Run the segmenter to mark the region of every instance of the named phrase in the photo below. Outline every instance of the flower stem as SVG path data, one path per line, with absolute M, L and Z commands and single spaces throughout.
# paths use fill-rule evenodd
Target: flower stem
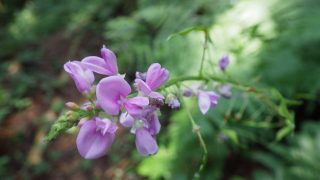
M 192 124 L 192 127 L 194 134 L 195 132 L 197 136 L 201 147 L 203 151 L 203 153 L 201 163 L 197 172 L 194 173 L 194 178 L 198 179 L 200 178 L 200 174 L 203 170 L 205 166 L 207 163 L 208 157 L 208 153 L 206 145 L 201 134 L 199 124 L 198 126 L 191 114 L 189 110 L 190 109 L 187 109 L 185 102 L 184 105 L 186 107 L 186 111 L 190 120 Z
M 203 50 L 202 54 L 201 63 L 199 71 L 199 76 L 202 77 L 203 75 L 203 67 L 205 58 L 205 54 L 207 47 L 208 37 L 208 33 L 205 29 L 204 34 L 205 32 L 205 38 Z
M 194 178 L 198 179 L 200 178 L 200 174 L 203 170 L 205 166 L 207 163 L 208 157 L 208 153 L 206 145 L 201 134 L 199 125 L 196 123 L 189 110 L 185 102 L 181 93 L 178 94 L 178 95 L 183 105 L 184 106 L 190 121 L 191 121 L 192 127 L 193 132 L 196 133 L 197 136 L 201 147 L 203 150 L 203 154 L 202 158 L 201 163 L 197 172 L 194 173 Z M 180 83 L 176 84 L 177 88 L 180 89 Z M 181 92 L 180 90 L 179 92 Z

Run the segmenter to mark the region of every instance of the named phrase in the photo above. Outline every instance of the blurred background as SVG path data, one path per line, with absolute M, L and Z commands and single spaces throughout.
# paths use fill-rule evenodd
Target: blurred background
M 262 87 L 272 87 L 278 89 L 285 97 L 302 101 L 299 105 L 289 108 L 295 113 L 295 132 L 278 143 L 274 143 L 275 130 L 271 128 L 263 113 L 264 109 L 245 97 L 235 95 L 231 100 L 222 100 L 217 109 L 211 110 L 208 116 L 201 116 L 196 107 L 192 113 L 200 127 L 209 150 L 209 161 L 203 172 L 201 179 L 231 179 L 235 180 L 250 179 L 320 179 L 320 92 L 320 4 L 319 0 L 192 0 L 107 0 L 0 0 L 0 171 L 0 179 L 178 179 L 191 179 L 198 168 L 202 151 L 185 112 L 163 109 L 161 118 L 162 129 L 158 139 L 160 149 L 157 155 L 145 159 L 135 151 L 134 138 L 125 128 L 118 132 L 116 141 L 108 155 L 97 160 L 89 161 L 82 159 L 78 153 L 75 144 L 75 130 L 69 131 L 48 144 L 42 141 L 48 130 L 64 108 L 64 103 L 68 101 L 85 102 L 64 70 L 62 65 L 69 60 L 79 60 L 88 55 L 99 55 L 99 48 L 104 44 L 117 53 L 120 72 L 126 73 L 128 79 L 133 81 L 135 70 L 144 72 L 151 62 L 158 62 L 170 70 L 172 77 L 195 73 L 199 66 L 204 38 L 201 32 L 191 32 L 186 36 L 173 38 L 167 42 L 167 37 L 171 34 L 192 26 L 210 26 L 210 34 L 215 46 L 209 50 L 211 66 L 207 65 L 206 70 L 214 69 L 219 57 L 226 53 L 230 55 L 231 63 L 228 73 L 241 81 L 255 83 Z M 236 119 L 238 111 L 244 112 L 263 124 L 245 123 L 246 115 Z M 230 103 L 234 104 L 231 114 L 231 120 L 226 123 L 223 118 L 230 107 Z M 195 99 L 190 99 L 190 104 L 195 104 Z

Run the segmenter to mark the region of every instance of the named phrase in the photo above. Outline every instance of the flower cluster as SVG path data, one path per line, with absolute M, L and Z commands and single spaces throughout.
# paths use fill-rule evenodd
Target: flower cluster
M 86 57 L 80 61 L 69 61 L 64 65 L 64 69 L 74 81 L 78 90 L 87 97 L 89 101 L 85 103 L 80 107 L 73 102 L 65 103 L 71 109 L 80 109 L 86 111 L 93 111 L 95 112 L 79 121 L 80 130 L 76 142 L 80 155 L 87 159 L 94 159 L 105 155 L 115 140 L 115 135 L 119 125 L 131 129 L 130 132 L 135 135 L 135 141 L 136 147 L 139 153 L 144 156 L 155 154 L 158 150 L 158 146 L 156 140 L 156 136 L 159 132 L 161 127 L 158 117 L 158 111 L 165 102 L 170 108 L 180 108 L 180 102 L 174 93 L 168 93 L 166 97 L 157 91 L 169 78 L 169 71 L 157 63 L 151 64 L 147 71 L 143 73 L 137 71 L 134 86 L 137 91 L 133 92 L 131 86 L 125 79 L 124 75 L 119 74 L 116 55 L 104 46 L 100 49 L 101 57 L 93 56 Z M 217 106 L 220 96 L 230 99 L 231 93 L 229 85 L 220 85 L 218 88 L 218 93 L 206 89 L 202 87 L 195 90 L 188 89 L 183 92 L 183 96 L 188 97 L 193 95 L 197 97 L 200 111 L 205 115 L 209 109 Z M 229 59 L 227 55 L 220 59 L 219 64 L 220 70 L 224 72 L 229 64 Z M 95 78 L 94 73 L 106 76 L 99 81 L 95 86 L 94 84 Z
M 79 122 L 80 130 L 76 142 L 80 155 L 87 159 L 93 159 L 98 158 L 106 154 L 108 150 L 114 141 L 116 132 L 119 124 L 125 127 L 131 128 L 131 133 L 135 134 L 135 142 L 137 150 L 140 154 L 145 156 L 155 154 L 158 150 L 158 146 L 156 140 L 156 136 L 159 132 L 161 126 L 158 117 L 157 112 L 164 103 L 166 97 L 155 91 L 169 79 L 169 71 L 163 68 L 157 63 L 151 64 L 146 73 L 141 73 L 137 72 L 134 84 L 138 92 L 133 94 L 130 84 L 126 81 L 124 75 L 118 74 L 117 60 L 115 54 L 104 46 L 101 49 L 101 57 L 93 56 L 86 57 L 80 61 L 69 61 L 64 66 L 65 70 L 75 82 L 77 89 L 88 97 L 91 103 L 86 103 L 80 108 L 85 109 L 92 107 L 100 109 L 102 113 L 97 113 L 89 119 L 83 119 Z M 96 86 L 94 84 L 95 78 L 93 73 L 96 73 L 107 76 L 101 79 Z M 179 102 L 174 102 L 172 106 L 176 107 Z M 68 106 L 76 105 L 72 103 L 67 103 Z

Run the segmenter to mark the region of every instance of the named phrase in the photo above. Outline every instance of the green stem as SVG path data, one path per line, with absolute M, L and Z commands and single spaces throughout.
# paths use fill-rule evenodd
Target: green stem
M 215 76 L 211 76 L 205 77 L 198 75 L 200 76 L 188 76 L 175 78 L 169 81 L 165 84 L 159 89 L 160 91 L 165 89 L 171 86 L 176 85 L 179 83 L 187 81 L 204 81 L 206 82 L 211 80 L 223 83 L 227 83 L 232 85 L 232 86 L 242 90 L 250 91 L 254 92 L 258 92 L 258 90 L 251 87 L 250 86 L 242 85 L 236 81 L 229 78 L 227 79 L 222 78 Z
M 202 77 L 203 75 L 203 68 L 205 57 L 205 52 L 207 48 L 208 36 L 208 32 L 206 31 L 204 31 L 205 35 L 205 39 L 204 46 L 202 54 L 201 63 L 199 71 L 199 76 Z

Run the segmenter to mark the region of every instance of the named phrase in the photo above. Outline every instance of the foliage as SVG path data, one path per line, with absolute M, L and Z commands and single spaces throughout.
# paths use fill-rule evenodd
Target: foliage
M 254 179 L 318 179 L 320 170 L 318 163 L 320 159 L 319 153 L 320 143 L 319 139 L 320 137 L 320 130 L 319 132 L 320 123 L 310 122 L 309 123 L 305 123 L 301 132 L 296 134 L 288 139 L 288 145 L 280 144 L 272 144 L 268 147 L 268 151 L 266 152 L 257 151 L 253 153 L 253 159 L 254 159 L 264 165 L 266 169 L 255 170 L 253 174 Z

